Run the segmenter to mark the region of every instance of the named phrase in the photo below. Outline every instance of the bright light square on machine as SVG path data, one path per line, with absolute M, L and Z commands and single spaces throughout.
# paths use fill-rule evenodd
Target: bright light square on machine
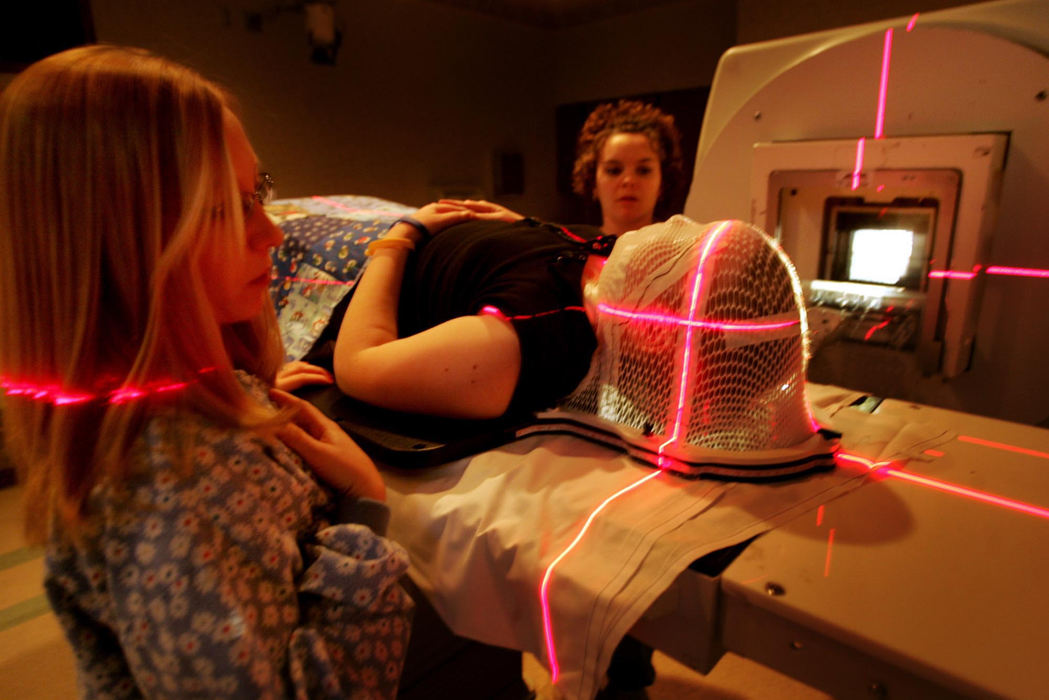
M 914 232 L 904 229 L 856 229 L 852 234 L 850 250 L 848 279 L 858 281 L 894 285 L 907 273 L 914 244 Z

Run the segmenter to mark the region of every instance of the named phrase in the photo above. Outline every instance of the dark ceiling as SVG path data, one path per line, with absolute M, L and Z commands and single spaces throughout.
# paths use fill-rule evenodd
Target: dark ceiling
M 578 25 L 682 0 L 427 0 L 435 3 L 462 8 L 530 26 L 546 28 L 560 28 Z

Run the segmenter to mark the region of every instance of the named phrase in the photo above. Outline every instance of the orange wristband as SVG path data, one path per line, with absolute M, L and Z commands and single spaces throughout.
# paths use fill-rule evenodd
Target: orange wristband
M 365 255 L 370 257 L 377 251 L 383 249 L 394 249 L 410 251 L 414 250 L 415 244 L 413 241 L 405 238 L 393 237 L 395 238 L 380 238 L 370 243 L 365 251 Z

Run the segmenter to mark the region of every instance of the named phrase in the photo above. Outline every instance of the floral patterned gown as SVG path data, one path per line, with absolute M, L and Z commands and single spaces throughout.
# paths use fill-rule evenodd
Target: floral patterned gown
M 97 516 L 76 542 L 55 535 L 48 548 L 45 585 L 49 599 L 76 653 L 81 694 L 88 698 L 162 697 L 327 697 L 394 698 L 409 636 L 411 600 L 397 582 L 408 566 L 402 547 L 381 537 L 388 514 L 383 504 L 365 500 L 344 504 L 340 510 L 292 450 L 242 430 L 219 427 L 197 414 L 169 413 L 152 418 L 132 449 L 133 476 L 121 486 L 102 484 L 90 496 L 90 511 Z M 265 386 L 244 374 L 241 379 L 257 399 L 265 401 Z

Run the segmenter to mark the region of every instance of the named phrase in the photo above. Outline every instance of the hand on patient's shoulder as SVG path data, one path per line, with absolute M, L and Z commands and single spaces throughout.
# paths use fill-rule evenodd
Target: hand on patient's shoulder
M 274 383 L 277 389 L 289 392 L 307 385 L 318 384 L 334 384 L 334 379 L 328 371 L 320 367 L 301 361 L 294 361 L 283 365 L 278 371 Z
M 336 490 L 350 496 L 369 498 L 381 501 L 385 501 L 385 485 L 373 462 L 349 436 L 333 421 L 326 416 L 315 406 L 306 401 L 278 389 L 272 389 L 269 396 L 279 407 L 290 407 L 297 410 L 290 422 L 276 430 L 277 437 L 298 454 L 319 478 Z

